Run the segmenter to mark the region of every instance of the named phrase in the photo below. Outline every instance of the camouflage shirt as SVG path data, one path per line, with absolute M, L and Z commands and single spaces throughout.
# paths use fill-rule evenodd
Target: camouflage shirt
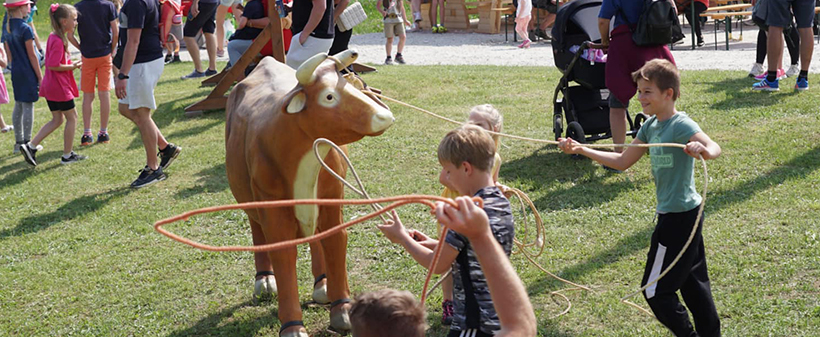
M 451 230 L 446 235 L 445 241 L 460 253 L 452 264 L 454 304 L 454 315 L 451 330 L 462 331 L 469 329 L 478 329 L 485 333 L 491 334 L 500 329 L 500 323 L 493 304 L 484 274 L 467 238 Z M 489 186 L 479 190 L 475 195 L 485 200 L 483 210 L 487 213 L 492 233 L 509 257 L 513 245 L 514 231 L 513 217 L 509 201 L 496 186 Z

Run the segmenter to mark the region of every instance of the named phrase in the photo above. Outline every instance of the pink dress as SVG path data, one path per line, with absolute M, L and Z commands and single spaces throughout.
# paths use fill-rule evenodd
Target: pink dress
M 61 39 L 52 32 L 49 36 L 46 49 L 45 64 L 45 73 L 40 88 L 39 95 L 49 101 L 60 102 L 70 101 L 79 96 L 78 88 L 72 71 L 55 71 L 48 68 L 62 65 L 71 65 L 72 63 Z
M 6 85 L 5 78 L 1 73 L 0 75 L 0 104 L 5 104 L 10 102 L 9 97 Z

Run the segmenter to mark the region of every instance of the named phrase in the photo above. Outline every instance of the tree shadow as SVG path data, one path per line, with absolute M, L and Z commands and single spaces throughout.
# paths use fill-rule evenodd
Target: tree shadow
M 278 310 L 274 304 L 269 314 L 260 317 L 256 317 L 252 315 L 246 315 L 234 316 L 235 312 L 244 307 L 248 307 L 253 305 L 250 300 L 222 310 L 220 312 L 212 314 L 198 321 L 194 325 L 183 330 L 173 332 L 168 335 L 170 337 L 195 336 L 253 336 L 258 334 L 257 332 L 264 328 L 269 327 L 273 329 L 279 325 L 278 316 Z
M 196 174 L 198 178 L 195 186 L 180 190 L 175 194 L 175 198 L 180 199 L 184 199 L 198 194 L 220 192 L 229 188 L 229 185 L 227 180 L 225 163 L 224 162 L 203 170 Z
M 30 216 L 21 220 L 15 228 L 0 231 L 0 240 L 13 236 L 18 236 L 36 232 L 47 228 L 55 224 L 65 221 L 73 220 L 86 214 L 95 212 L 115 199 L 120 198 L 132 192 L 132 189 L 123 187 L 118 189 L 80 197 L 64 204 L 57 209 L 49 213 Z

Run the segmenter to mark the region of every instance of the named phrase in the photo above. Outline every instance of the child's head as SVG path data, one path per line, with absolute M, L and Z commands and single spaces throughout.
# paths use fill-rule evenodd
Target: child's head
M 30 7 L 32 3 L 30 0 L 13 0 L 5 2 L 4 6 L 6 7 L 9 14 L 16 17 L 23 16 L 27 15 L 30 11 Z
M 498 110 L 494 108 L 491 104 L 476 105 L 470 110 L 467 122 L 493 132 L 501 132 L 503 123 L 503 118 Z M 492 137 L 495 142 L 497 148 L 500 136 L 496 135 L 492 135 Z
M 647 82 L 643 86 L 653 86 L 661 91 L 661 93 L 667 93 L 671 96 L 671 100 L 674 101 L 680 96 L 680 75 L 675 65 L 666 59 L 654 59 L 647 62 L 639 69 L 631 74 L 634 82 L 641 86 L 641 81 Z
M 423 306 L 415 298 L 412 294 L 406 291 L 401 291 L 389 289 L 358 295 L 353 302 L 350 314 L 350 319 L 352 326 L 353 337 L 371 337 L 389 335 L 399 337 L 424 337 L 426 328 L 426 312 Z
M 77 11 L 72 5 L 66 4 L 55 4 L 51 4 L 50 11 L 51 22 L 54 33 L 61 38 L 66 49 L 68 48 L 68 41 L 66 35 L 66 33 L 73 31 L 77 23 Z
M 492 137 L 484 130 L 476 126 L 467 124 L 449 132 L 439 144 L 438 153 L 438 158 L 442 168 L 439 179 L 441 184 L 455 190 L 460 193 L 465 194 L 475 192 L 464 190 L 471 185 L 472 179 L 481 178 L 473 173 L 482 173 L 489 176 L 493 164 L 496 148 Z

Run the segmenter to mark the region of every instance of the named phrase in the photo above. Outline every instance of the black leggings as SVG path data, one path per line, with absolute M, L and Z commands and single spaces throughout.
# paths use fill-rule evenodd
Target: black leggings
M 692 15 L 691 9 L 688 5 L 682 10 L 684 14 L 690 25 L 694 25 L 695 30 L 695 34 L 697 38 L 698 42 L 702 42 L 703 38 L 701 30 L 702 22 L 698 19 L 693 20 Z M 700 14 L 707 10 L 707 6 L 700 2 L 694 1 L 695 7 L 695 17 L 700 19 Z M 695 21 L 695 23 L 692 22 Z
M 790 56 L 791 62 L 790 64 L 794 65 L 798 64 L 800 54 L 799 49 L 800 39 L 798 30 L 793 27 L 788 27 L 783 29 L 784 39 Z M 763 64 L 764 61 L 767 54 L 767 30 L 761 27 L 758 35 L 756 51 L 756 63 Z

